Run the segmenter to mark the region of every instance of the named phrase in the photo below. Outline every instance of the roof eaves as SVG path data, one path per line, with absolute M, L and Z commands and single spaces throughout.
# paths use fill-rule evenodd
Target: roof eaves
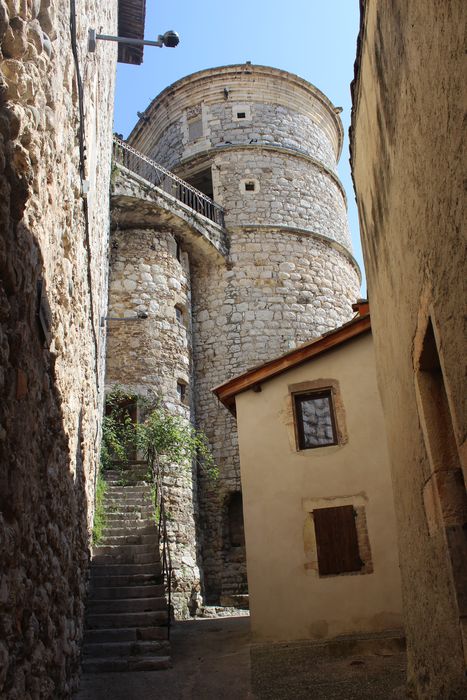
M 303 363 L 360 335 L 371 330 L 370 313 L 361 316 L 357 316 L 345 324 L 321 336 L 261 365 L 254 367 L 222 384 L 212 389 L 217 398 L 235 415 L 235 396 L 279 375 L 288 370 L 296 367 Z

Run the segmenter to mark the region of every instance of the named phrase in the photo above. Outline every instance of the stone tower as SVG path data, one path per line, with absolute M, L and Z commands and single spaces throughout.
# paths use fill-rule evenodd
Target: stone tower
M 168 401 L 193 419 L 208 435 L 220 473 L 219 483 L 213 484 L 201 474 L 188 475 L 183 486 L 174 479 L 180 502 L 188 503 L 195 513 L 189 525 L 185 506 L 179 506 L 186 534 L 201 545 L 186 555 L 202 565 L 207 600 L 225 600 L 246 592 L 245 555 L 238 518 L 241 488 L 235 422 L 214 397 L 210 389 L 255 364 L 261 363 L 350 319 L 359 288 L 359 271 L 352 254 L 346 215 L 346 197 L 335 170 L 342 146 L 343 132 L 338 112 L 322 92 L 297 76 L 277 69 L 247 64 L 204 70 L 177 81 L 154 99 L 130 135 L 128 144 L 149 159 L 128 153 L 114 183 L 114 248 L 111 272 L 110 315 L 134 317 L 139 310 L 149 315 L 143 322 L 109 324 L 108 383 L 118 381 L 141 391 L 156 386 Z M 184 191 L 181 180 L 199 190 L 223 208 L 223 219 L 208 213 L 206 201 Z M 167 180 L 153 179 L 149 158 L 181 178 L 168 194 Z M 193 581 L 198 569 L 192 568 Z

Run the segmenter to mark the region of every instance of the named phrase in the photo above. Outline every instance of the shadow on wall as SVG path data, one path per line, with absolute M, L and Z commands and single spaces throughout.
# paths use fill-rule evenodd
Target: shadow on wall
M 45 284 L 40 282 L 44 263 L 35 234 L 20 222 L 28 194 L 28 184 L 32 177 L 30 172 L 11 172 L 12 165 L 8 164 L 0 179 L 3 202 L 0 211 L 0 380 L 3 390 L 0 405 L 0 656 L 0 697 L 67 697 L 77 681 L 79 666 L 79 644 L 82 633 L 86 575 L 89 557 L 84 469 L 83 407 L 73 423 L 77 426 L 76 455 L 70 454 L 70 439 L 66 432 L 62 402 L 56 384 L 55 365 L 56 357 L 48 348 L 50 340 L 50 321 Z M 76 458 L 76 474 L 72 475 L 70 467 Z

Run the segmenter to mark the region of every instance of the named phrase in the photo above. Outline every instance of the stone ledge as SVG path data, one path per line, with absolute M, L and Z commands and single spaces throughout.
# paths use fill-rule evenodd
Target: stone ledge
M 119 228 L 133 228 L 170 227 L 174 233 L 183 237 L 188 246 L 195 252 L 219 256 L 225 258 L 228 251 L 228 245 L 226 231 L 220 226 L 206 217 L 194 211 L 188 206 L 169 194 L 149 183 L 143 178 L 120 165 L 116 165 L 117 176 L 113 178 L 111 189 L 111 197 L 112 223 Z
M 259 229 L 273 232 L 277 231 L 291 233 L 292 235 L 303 236 L 314 238 L 328 245 L 345 256 L 350 263 L 355 269 L 358 275 L 360 284 L 362 280 L 361 272 L 358 263 L 354 257 L 342 244 L 327 237 L 321 234 L 308 229 L 284 225 L 278 225 L 247 223 L 240 226 L 229 226 L 228 231 L 255 230 Z

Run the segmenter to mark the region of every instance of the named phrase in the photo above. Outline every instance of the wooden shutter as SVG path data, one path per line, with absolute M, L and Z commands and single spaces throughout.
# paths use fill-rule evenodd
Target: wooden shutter
M 329 575 L 361 570 L 363 564 L 360 557 L 353 505 L 318 509 L 314 510 L 313 514 L 316 537 L 319 571 L 320 575 Z

